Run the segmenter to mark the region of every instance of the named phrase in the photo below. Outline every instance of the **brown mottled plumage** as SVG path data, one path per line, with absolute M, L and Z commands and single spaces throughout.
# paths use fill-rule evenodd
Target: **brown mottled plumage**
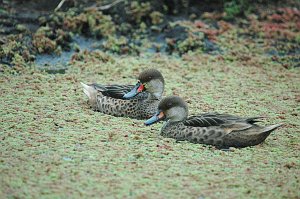
M 195 116 L 188 117 L 188 109 L 187 105 L 180 97 L 174 96 L 163 98 L 158 106 L 158 112 L 151 118 L 145 122 L 146 125 L 150 125 L 161 120 L 167 120 L 161 130 L 161 136 L 168 137 L 178 140 L 186 140 L 195 143 L 207 144 L 216 146 L 220 148 L 235 147 L 244 147 L 256 145 L 264 141 L 270 134 L 274 130 L 282 125 L 279 124 L 273 125 L 265 127 L 259 126 L 255 124 L 261 117 L 246 118 L 225 114 L 211 113 L 207 113 Z
M 143 71 L 139 76 L 137 85 L 106 85 L 92 84 L 88 85 L 81 83 L 83 87 L 85 93 L 89 99 L 89 103 L 94 110 L 107 114 L 115 116 L 135 118 L 136 119 L 146 119 L 150 117 L 155 113 L 163 92 L 164 88 L 164 81 L 163 77 L 159 71 L 155 69 L 150 69 Z

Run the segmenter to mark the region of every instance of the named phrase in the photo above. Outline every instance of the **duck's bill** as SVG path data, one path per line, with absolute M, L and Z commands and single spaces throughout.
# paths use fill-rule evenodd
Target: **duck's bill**
M 148 126 L 158 122 L 164 119 L 165 117 L 164 113 L 162 111 L 158 111 L 158 112 L 144 123 L 147 127 Z
M 136 96 L 136 95 L 144 90 L 144 85 L 142 83 L 138 82 L 132 90 L 124 95 L 123 96 L 124 99 L 129 99 Z

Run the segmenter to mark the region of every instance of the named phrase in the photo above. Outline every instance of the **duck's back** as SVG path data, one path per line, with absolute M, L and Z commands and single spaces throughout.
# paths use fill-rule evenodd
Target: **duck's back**
M 97 106 L 96 110 L 103 113 L 115 116 L 122 117 L 128 117 L 138 119 L 146 119 L 148 118 L 155 113 L 159 100 L 151 100 L 147 98 L 143 98 L 140 96 L 133 99 L 126 100 L 114 98 L 100 94 L 97 97 Z
M 89 103 L 92 108 L 97 111 L 107 114 L 120 117 L 128 117 L 138 119 L 147 119 L 156 112 L 157 107 L 160 100 L 151 100 L 149 92 L 143 92 L 139 93 L 134 97 L 130 99 L 124 99 L 123 96 L 131 90 L 135 86 L 131 85 L 108 85 L 92 84 L 88 85 L 81 83 L 84 89 L 84 93 L 89 97 Z
M 170 137 L 179 140 L 186 140 L 194 143 L 198 143 L 212 145 L 223 148 L 232 147 L 244 147 L 256 145 L 264 141 L 268 137 L 271 132 L 281 125 L 274 125 L 266 127 L 260 127 L 254 123 L 259 121 L 260 117 L 243 118 L 236 116 L 224 114 L 212 113 L 207 113 L 205 114 L 190 117 L 184 121 L 180 122 L 167 122 L 165 126 L 162 129 L 162 135 L 166 137 Z

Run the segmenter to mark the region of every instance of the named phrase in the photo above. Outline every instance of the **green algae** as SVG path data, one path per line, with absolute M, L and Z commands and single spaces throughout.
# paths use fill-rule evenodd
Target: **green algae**
M 187 54 L 180 58 L 162 55 L 132 56 L 117 57 L 100 52 L 85 52 L 80 60 L 74 59 L 70 68 L 66 73 L 53 75 L 34 70 L 24 71 L 16 76 L 7 70 L 0 74 L 1 101 L 0 105 L 1 119 L 0 146 L 1 150 L 0 163 L 0 188 L 1 198 L 113 198 L 200 198 L 299 198 L 299 143 L 300 139 L 299 124 L 299 83 L 299 69 L 287 70 L 276 63 L 272 62 L 258 51 L 250 49 L 251 54 L 258 61 L 255 66 L 248 62 L 243 62 L 235 57 L 228 61 L 217 56 L 194 53 Z M 277 130 L 261 145 L 242 149 L 234 149 L 230 152 L 221 151 L 211 147 L 185 142 L 176 142 L 172 139 L 160 137 L 159 133 L 162 123 L 146 128 L 142 121 L 115 117 L 92 111 L 87 104 L 79 82 L 120 83 L 134 84 L 140 71 L 149 67 L 158 68 L 164 75 L 166 82 L 165 95 L 176 94 L 187 100 L 191 114 L 210 111 L 224 112 L 247 116 L 269 116 L 264 125 L 279 123 L 284 123 L 283 127 Z M 241 46 L 240 51 L 248 52 Z
M 9 37 L 0 40 L 0 62 L 6 65 L 16 65 L 21 55 L 28 66 L 34 61 L 37 54 L 62 54 L 62 52 L 71 50 L 80 51 L 80 47 L 74 44 L 74 34 L 82 35 L 99 39 L 103 45 L 93 46 L 104 51 L 121 55 L 125 54 L 138 55 L 146 51 L 183 55 L 190 52 L 200 51 L 216 54 L 229 61 L 233 59 L 249 59 L 250 55 L 242 55 L 238 50 L 227 53 L 226 45 L 234 48 L 235 42 L 231 43 L 230 37 L 226 37 L 225 44 L 222 40 L 227 31 L 235 30 L 238 36 L 252 40 L 257 40 L 256 44 L 261 45 L 259 49 L 251 46 L 245 46 L 245 48 L 260 50 L 264 48 L 264 53 L 270 55 L 272 61 L 280 63 L 286 68 L 299 67 L 299 31 L 297 27 L 300 12 L 297 8 L 298 2 L 290 1 L 285 5 L 268 4 L 264 1 L 270 12 L 259 4 L 249 5 L 249 1 L 221 1 L 216 4 L 216 11 L 203 13 L 202 8 L 194 1 L 177 0 L 157 3 L 156 1 L 145 2 L 137 0 L 131 1 L 121 1 L 115 4 L 111 9 L 107 10 L 97 4 L 88 8 L 84 2 L 79 2 L 77 6 L 68 8 L 65 12 L 59 11 L 39 17 L 39 23 L 34 25 L 39 27 L 31 33 L 29 29 L 24 31 L 24 24 L 17 24 L 16 29 L 19 33 L 13 38 Z M 232 17 L 239 13 L 244 13 L 244 18 L 237 18 L 234 23 L 227 23 L 221 19 L 227 19 L 223 12 L 225 8 L 233 9 Z M 245 13 L 247 6 L 254 9 L 256 13 L 249 14 Z M 206 2 L 208 8 L 215 6 Z M 194 17 L 187 18 L 188 14 Z M 220 51 L 221 47 L 225 51 Z
M 300 87 L 299 68 L 285 67 L 265 53 L 270 46 L 256 38 L 240 37 L 242 30 L 236 26 L 217 36 L 217 43 L 223 52 L 216 55 L 202 54 L 204 38 L 210 36 L 207 31 L 212 27 L 200 31 L 198 26 L 207 24 L 181 21 L 175 24 L 185 28 L 188 36 L 177 40 L 171 45 L 182 57 L 142 53 L 138 56 L 116 56 L 100 50 L 90 52 L 86 50 L 74 53 L 70 67 L 65 74 L 50 74 L 35 69 L 33 65 L 29 65 L 31 52 L 21 40 L 8 42 L 0 47 L 2 55 L 12 60 L 13 68 L 1 66 L 0 81 L 1 98 L 0 109 L 0 198 L 201 198 L 300 198 L 299 185 L 300 167 L 299 154 L 300 144 L 299 117 Z M 125 118 L 118 118 L 92 111 L 87 104 L 79 82 L 94 82 L 112 84 L 135 84 L 137 75 L 143 70 L 150 67 L 158 68 L 166 78 L 165 95 L 180 95 L 188 102 L 190 114 L 212 111 L 235 114 L 243 116 L 267 116 L 266 121 L 262 125 L 284 123 L 283 127 L 275 131 L 261 145 L 240 149 L 231 148 L 230 152 L 221 151 L 212 147 L 176 141 L 159 135 L 162 123 L 146 128 L 142 121 Z M 120 54 L 144 52 L 123 36 L 115 37 L 117 27 L 109 16 L 92 9 L 80 13 L 71 10 L 67 13 L 56 12 L 49 21 L 41 19 L 42 28 L 37 31 L 38 38 L 34 47 L 40 48 L 41 52 L 59 52 L 64 47 L 68 47 L 61 25 L 65 24 L 71 32 L 83 33 L 84 27 L 88 27 L 88 35 L 108 39 L 103 45 L 106 51 Z M 131 37 L 135 40 L 141 40 L 150 26 L 145 19 L 150 19 L 152 24 L 161 24 L 164 16 L 154 11 L 148 4 L 137 2 L 128 5 L 126 11 L 139 28 Z M 124 34 L 136 26 L 124 23 L 119 28 Z M 151 45 L 146 39 L 142 45 Z M 46 27 L 59 27 L 57 31 Z M 291 64 L 296 60 L 286 60 Z M 286 48 L 295 48 L 288 44 Z
M 71 9 L 67 12 L 58 12 L 53 14 L 49 16 L 49 19 L 43 18 L 40 19 L 42 26 L 34 33 L 32 42 L 34 47 L 36 48 L 36 52 L 41 54 L 46 53 L 50 54 L 54 52 L 59 55 L 62 50 L 69 50 L 72 48 L 71 43 L 74 34 L 78 33 L 84 35 L 84 34 L 98 38 L 109 37 L 110 35 L 114 35 L 116 26 L 113 22 L 111 16 L 105 15 L 100 11 L 92 9 L 87 10 L 79 12 L 78 13 L 78 9 Z
M 151 3 L 149 2 L 143 2 L 135 1 L 131 1 L 128 6 L 124 7 L 126 8 L 126 12 L 131 20 L 135 22 L 135 23 L 139 23 L 141 22 L 143 17 L 145 17 L 149 15 L 151 11 Z
M 123 36 L 117 37 L 113 36 L 109 36 L 107 40 L 102 43 L 104 44 L 101 45 L 104 50 L 112 53 L 121 54 L 138 54 L 139 50 L 138 50 L 137 46 L 132 43 L 129 44 L 129 39 Z
M 152 24 L 155 25 L 159 24 L 163 22 L 163 14 L 157 11 L 155 11 L 150 14 Z
M 28 63 L 32 62 L 35 58 L 35 57 L 31 52 L 31 47 L 28 43 L 28 35 L 24 34 L 25 35 L 22 34 L 18 35 L 11 35 L 4 39 L 5 43 L 0 45 L 0 55 L 1 61 L 3 58 L 4 62 L 3 63 L 11 64 L 12 61 L 15 66 L 16 64 L 17 63 L 19 59 L 21 64 L 21 61 L 24 66 L 24 62 Z

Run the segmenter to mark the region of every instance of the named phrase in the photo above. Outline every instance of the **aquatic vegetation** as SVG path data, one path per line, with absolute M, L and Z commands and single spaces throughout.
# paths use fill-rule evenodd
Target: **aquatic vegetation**
M 13 65 L 12 61 L 16 62 L 16 60 L 20 60 L 20 56 L 22 60 L 22 62 L 30 62 L 34 61 L 35 57 L 33 53 L 32 47 L 31 45 L 29 36 L 25 34 L 26 35 L 13 35 L 9 37 L 6 38 L 5 42 L 1 44 L 0 49 L 0 61 L 4 64 L 9 65 Z
M 226 198 L 297 198 L 299 194 L 300 161 L 298 152 L 300 148 L 299 115 L 299 83 L 298 68 L 287 70 L 276 62 L 272 62 L 260 53 L 250 55 L 256 58 L 257 66 L 236 60 L 229 62 L 214 55 L 200 53 L 186 54 L 181 58 L 173 56 L 152 54 L 151 56 L 114 56 L 100 51 L 90 52 L 81 50 L 78 54 L 83 54 L 81 60 L 74 60 L 65 74 L 49 74 L 35 69 L 25 70 L 18 74 L 10 74 L 7 70 L 1 73 L 0 78 L 1 115 L 0 120 L 0 174 L 1 180 L 0 192 L 2 197 L 29 198 L 63 198 L 72 196 L 74 198 L 127 198 L 158 198 L 183 198 L 187 196 L 194 198 L 204 197 L 209 198 L 221 197 Z M 268 116 L 268 124 L 284 123 L 284 126 L 270 136 L 263 144 L 243 149 L 232 148 L 229 152 L 186 142 L 179 142 L 159 135 L 161 124 L 151 127 L 145 127 L 142 121 L 114 117 L 90 110 L 79 83 L 83 80 L 87 82 L 127 83 L 134 82 L 139 72 L 148 67 L 159 68 L 166 80 L 165 95 L 178 94 L 188 101 L 190 114 L 211 111 L 249 116 L 258 115 Z M 240 51 L 245 50 L 236 44 Z
M 16 30 L 20 32 L 24 32 L 28 31 L 28 30 L 25 25 L 21 24 L 17 24 L 16 26 Z
M 224 33 L 233 29 L 237 30 L 239 36 L 254 38 L 263 39 L 264 45 L 269 47 L 264 47 L 266 54 L 272 56 L 271 60 L 278 61 L 286 68 L 297 67 L 298 54 L 299 50 L 295 44 L 299 44 L 299 11 L 296 6 L 297 2 L 289 2 L 290 7 L 277 7 L 269 12 L 265 11 L 264 7 L 259 4 L 253 4 L 246 0 L 231 0 L 212 3 L 205 1 L 208 7 L 213 6 L 215 10 L 211 12 L 202 12 L 201 6 L 194 1 L 174 0 L 157 4 L 155 0 L 147 2 L 136 0 L 121 1 L 107 10 L 98 6 L 84 7 L 82 2 L 77 2 L 81 6 L 65 8 L 65 12 L 59 11 L 39 18 L 39 27 L 33 34 L 32 40 L 21 46 L 32 46 L 28 50 L 24 49 L 17 53 L 27 62 L 33 61 L 36 54 L 55 54 L 59 55 L 64 51 L 80 51 L 80 46 L 73 44 L 74 33 L 101 40 L 102 44 L 94 47 L 107 52 L 121 54 L 139 54 L 147 51 L 183 55 L 192 51 L 218 54 L 222 51 L 227 59 L 231 59 L 228 50 L 219 45 Z M 11 65 L 13 54 L 18 51 L 17 48 L 11 48 L 12 52 L 9 54 L 1 53 L 2 63 Z M 236 15 L 245 17 L 234 19 L 235 23 L 230 23 L 223 20 L 227 17 Z M 19 31 L 24 31 L 24 25 L 18 22 Z M 267 2 L 261 0 L 262 5 L 269 6 Z M 290 43 L 285 47 L 286 39 Z M 25 30 L 23 34 L 27 34 L 29 30 Z M 22 39 L 16 41 L 23 43 Z M 249 12 L 244 8 L 250 8 Z
M 50 35 L 47 36 L 47 33 L 52 33 L 52 30 L 48 27 L 42 27 L 37 31 L 33 37 L 33 44 L 36 48 L 39 53 L 52 53 L 57 47 L 57 43 L 49 38 Z
M 58 12 L 51 15 L 47 19 L 42 17 L 40 20 L 42 25 L 38 30 L 34 33 L 32 42 L 38 53 L 53 53 L 60 54 L 62 49 L 68 51 L 72 48 L 71 43 L 73 39 L 73 35 L 76 33 L 84 34 L 98 38 L 107 37 L 115 33 L 115 26 L 110 16 L 104 15 L 100 11 L 94 10 L 87 10 L 83 12 L 78 12 L 78 9 L 75 10 L 71 9 L 67 12 Z
M 268 13 L 263 10 L 259 11 L 259 16 L 253 15 L 249 16 L 249 28 L 243 30 L 242 32 L 264 39 L 264 42 L 266 47 L 266 51 L 273 56 L 272 60 L 280 62 L 286 68 L 296 67 L 299 66 L 298 60 L 300 60 L 299 51 L 299 43 L 297 40 L 299 36 L 300 26 L 298 25 L 300 18 L 300 11 L 296 8 L 292 8 L 287 7 L 283 8 L 279 8 Z
M 224 18 L 227 19 L 231 20 L 240 15 L 246 15 L 250 13 L 254 8 L 252 2 L 249 0 L 226 0 L 224 3 L 224 10 L 225 14 Z
M 175 30 L 178 29 L 178 35 L 174 38 L 167 38 L 168 50 L 171 52 L 177 52 L 181 55 L 190 51 L 203 51 L 208 50 L 212 51 L 216 49 L 216 47 L 212 47 L 211 49 L 205 45 L 205 40 L 210 40 L 211 44 L 217 46 L 216 40 L 218 35 L 223 33 L 230 29 L 226 22 L 220 22 L 220 29 L 211 28 L 208 24 L 198 20 L 194 22 L 188 21 L 181 21 L 170 23 L 170 27 Z
M 185 40 L 177 42 L 177 48 L 179 53 L 182 54 L 187 53 L 189 51 L 198 50 L 202 50 L 203 46 L 203 34 L 199 33 L 200 34 L 188 34 L 188 36 Z
M 299 11 L 297 1 L 284 1 L 285 5 L 283 9 L 274 4 L 253 4 L 254 10 L 247 14 L 241 2 L 251 2 L 245 0 L 205 1 L 205 6 L 197 1 L 178 0 L 164 1 L 129 0 L 120 2 L 107 10 L 101 10 L 99 6 L 83 7 L 85 1 L 67 1 L 77 6 L 67 6 L 52 14 L 39 17 L 38 28 L 25 30 L 21 23 L 4 23 L 9 12 L 0 8 L 1 21 L 0 40 L 0 141 L 0 198 L 187 198 L 282 198 L 299 198 L 300 157 L 299 105 L 300 101 L 299 66 Z M 151 127 L 144 127 L 143 122 L 127 118 L 119 118 L 92 111 L 87 103 L 79 82 L 104 82 L 108 84 L 126 84 L 135 82 L 138 74 L 146 68 L 158 68 L 166 79 L 165 95 L 179 95 L 187 101 L 190 114 L 202 112 L 218 112 L 246 116 L 262 115 L 269 118 L 263 125 L 283 123 L 283 127 L 272 133 L 266 141 L 259 145 L 242 149 L 230 148 L 230 151 L 222 151 L 212 147 L 182 142 L 160 136 L 161 124 Z M 57 54 L 70 49 L 73 54 L 68 67 L 63 68 L 62 74 L 38 68 L 34 60 L 39 53 Z M 93 48 L 73 44 L 77 34 L 98 39 Z M 234 17 L 234 22 L 223 21 L 228 16 Z M 224 13 L 224 3 L 235 2 L 227 5 Z M 3 1 L 5 7 L 12 1 Z M 32 0 L 25 4 L 43 1 Z M 59 64 L 50 67 L 60 68 Z
M 113 35 L 115 32 L 115 25 L 113 21 L 112 20 L 111 16 L 107 15 L 104 15 L 101 11 L 93 10 L 95 9 L 90 9 L 78 14 L 73 13 L 69 15 L 68 16 L 68 12 L 63 14 L 64 15 L 65 15 L 62 23 L 66 30 L 67 30 L 79 33 L 86 34 L 97 37 L 97 38 L 108 37 L 109 35 Z
M 47 26 L 44 26 L 39 28 L 33 36 L 33 38 L 32 43 L 38 53 L 47 53 L 49 54 L 54 52 L 59 55 L 61 52 L 61 50 L 70 50 L 71 48 L 70 43 L 72 40 L 72 34 L 68 32 L 66 32 L 61 29 L 53 29 Z
M 163 14 L 157 11 L 155 11 L 150 14 L 152 24 L 155 25 L 159 24 L 163 22 Z
M 259 15 L 260 17 L 254 16 L 256 15 L 249 16 L 250 22 L 250 26 L 249 30 L 253 33 L 263 33 L 262 36 L 269 39 L 278 39 L 295 40 L 297 36 L 299 33 L 300 27 L 298 23 L 299 23 L 300 17 L 300 10 L 296 8 L 292 8 L 286 7 L 284 8 L 279 8 L 268 13 L 261 11 Z
M 109 62 L 113 63 L 114 62 L 114 58 L 108 54 L 102 51 L 98 50 L 97 50 L 90 52 L 86 50 L 74 54 L 71 59 L 71 63 L 73 64 L 77 62 L 83 62 L 85 63 L 90 61 L 97 62 L 95 61 L 105 62 L 103 63 Z
M 135 23 L 139 23 L 141 22 L 143 17 L 149 16 L 149 15 L 151 11 L 151 3 L 149 2 L 143 2 L 135 1 L 131 1 L 129 6 L 124 9 L 126 9 L 126 13 L 130 16 L 128 16 L 129 20 L 135 22 Z
M 125 36 L 115 37 L 111 36 L 106 40 L 104 41 L 102 45 L 101 45 L 104 50 L 114 53 L 121 54 L 127 54 L 138 53 L 138 49 L 137 48 L 133 43 L 129 43 L 128 38 L 124 37 Z

